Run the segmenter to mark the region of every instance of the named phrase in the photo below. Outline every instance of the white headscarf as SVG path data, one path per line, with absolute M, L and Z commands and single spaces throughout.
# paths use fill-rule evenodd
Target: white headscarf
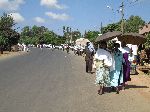
M 112 60 L 112 55 L 107 51 L 103 49 L 98 49 L 95 55 L 95 59 L 102 60 L 104 60 L 104 64 L 108 66 L 112 66 L 112 62 L 113 58 Z
M 88 48 L 92 53 L 94 51 L 95 53 L 95 50 L 93 44 L 90 42 L 88 46 Z

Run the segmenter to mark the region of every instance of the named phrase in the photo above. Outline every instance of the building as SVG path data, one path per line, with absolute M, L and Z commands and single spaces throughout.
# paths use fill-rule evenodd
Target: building
M 141 34 L 145 36 L 148 36 L 146 35 L 150 34 L 150 21 L 149 23 L 139 29 L 139 34 Z M 150 49 L 146 49 L 145 52 L 146 50 L 147 58 L 147 62 L 150 63 Z
M 150 33 L 150 23 L 149 23 L 144 26 L 139 28 L 139 34 L 141 34 L 145 36 L 149 33 Z

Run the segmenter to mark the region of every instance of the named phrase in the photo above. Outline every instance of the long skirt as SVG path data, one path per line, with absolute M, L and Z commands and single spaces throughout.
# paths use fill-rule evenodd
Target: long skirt
M 121 70 L 113 70 L 115 71 L 111 71 L 110 74 L 111 86 L 116 87 L 122 84 L 120 83 L 123 83 L 123 74 Z
M 91 72 L 92 70 L 92 68 L 93 60 L 91 59 L 87 60 L 86 61 L 86 72 Z
M 130 74 L 130 63 L 128 59 L 128 55 L 129 54 L 125 53 L 124 52 L 123 57 L 125 61 L 125 63 L 123 65 L 123 82 L 131 81 Z
M 110 85 L 110 81 L 109 68 L 104 67 L 104 66 L 101 61 L 100 64 L 96 69 L 96 84 L 103 85 L 106 87 L 109 87 Z

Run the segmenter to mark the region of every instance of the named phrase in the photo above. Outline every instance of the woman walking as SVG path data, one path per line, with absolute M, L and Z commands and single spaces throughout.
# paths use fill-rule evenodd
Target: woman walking
M 109 76 L 110 71 L 110 67 L 112 64 L 112 57 L 110 53 L 106 50 L 107 46 L 107 44 L 104 40 L 102 43 L 101 41 L 101 48 L 98 49 L 95 55 L 96 67 L 96 84 L 99 84 L 100 85 L 100 89 L 98 90 L 98 94 L 101 95 L 104 93 L 104 87 L 109 87 L 110 85 L 110 74 Z
M 115 43 L 114 48 L 115 46 L 113 53 L 113 58 L 114 62 L 113 60 L 114 68 L 114 70 L 110 72 L 111 87 L 115 87 L 116 89 L 116 94 L 119 94 L 119 86 L 122 82 L 123 84 L 123 75 L 122 68 L 123 70 L 122 66 L 123 60 L 123 56 L 122 52 L 118 49 L 120 46 L 120 44 L 119 43 Z
M 122 49 L 121 50 L 123 54 L 123 62 L 124 60 L 123 65 L 123 86 L 122 84 L 123 88 L 124 91 L 125 88 L 125 82 L 130 81 L 131 81 L 130 74 L 130 63 L 128 57 L 129 59 L 130 48 L 126 46 L 126 43 L 124 42 L 122 42 Z

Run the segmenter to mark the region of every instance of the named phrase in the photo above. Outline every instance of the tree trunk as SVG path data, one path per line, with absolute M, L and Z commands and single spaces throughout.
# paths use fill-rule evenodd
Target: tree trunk
M 0 45 L 0 51 L 2 55 L 3 53 L 3 45 Z
M 9 51 L 10 53 L 11 51 L 11 45 L 10 43 L 8 47 Z

